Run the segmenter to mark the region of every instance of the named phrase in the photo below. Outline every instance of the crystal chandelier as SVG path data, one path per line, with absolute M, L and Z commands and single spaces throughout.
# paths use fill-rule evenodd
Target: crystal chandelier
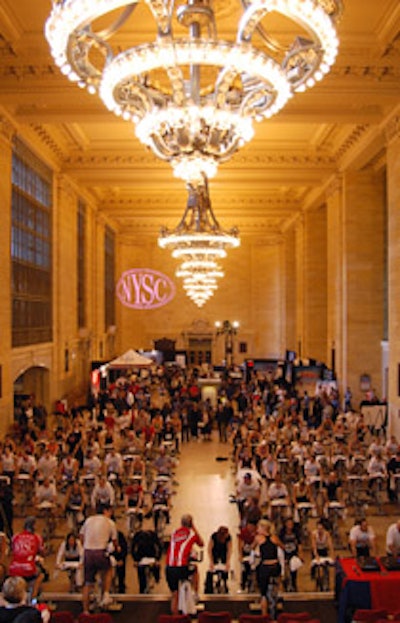
M 209 195 L 207 179 L 203 177 L 203 183 L 195 186 L 188 186 L 189 193 L 186 210 L 180 222 L 174 230 L 162 229 L 158 242 L 160 247 L 172 250 L 172 257 L 178 259 L 181 263 L 176 272 L 177 276 L 183 279 L 183 287 L 190 298 L 200 307 L 212 296 L 218 286 L 217 280 L 225 276 L 218 262 L 226 256 L 227 249 L 236 248 L 240 245 L 237 228 L 227 231 L 221 228 L 213 212 Z
M 229 160 L 253 135 L 253 121 L 270 117 L 283 108 L 291 96 L 312 86 L 328 72 L 336 57 L 338 46 L 336 22 L 342 10 L 341 0 L 236 0 L 238 19 L 236 35 L 232 41 L 218 39 L 216 17 L 225 0 L 53 0 L 53 7 L 44 29 L 56 63 L 69 78 L 92 93 L 97 93 L 111 111 L 136 125 L 136 134 L 140 141 L 151 148 L 156 156 L 170 163 L 176 176 L 191 184 L 201 183 L 204 174 L 208 179 L 215 175 L 219 163 Z M 157 35 L 154 41 L 132 45 L 135 25 L 142 22 L 135 13 L 140 11 L 148 31 L 148 16 L 154 21 Z M 269 20 L 282 35 L 279 40 L 271 36 L 267 28 Z

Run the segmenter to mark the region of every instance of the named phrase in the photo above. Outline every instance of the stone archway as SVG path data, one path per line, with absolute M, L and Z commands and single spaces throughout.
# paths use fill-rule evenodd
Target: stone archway
M 43 405 L 49 412 L 50 404 L 50 374 L 48 368 L 41 366 L 33 366 L 24 370 L 14 381 L 14 405 L 17 410 L 21 403 L 29 399 L 33 406 Z

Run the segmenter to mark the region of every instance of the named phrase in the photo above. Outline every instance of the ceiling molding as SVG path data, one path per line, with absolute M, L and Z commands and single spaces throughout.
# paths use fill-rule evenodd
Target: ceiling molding
M 390 49 L 394 41 L 398 36 L 400 28 L 400 3 L 396 0 L 391 0 L 388 5 L 385 11 L 382 15 L 376 29 L 378 39 L 386 50 Z
M 369 129 L 369 125 L 359 125 L 354 128 L 335 152 L 335 160 L 338 161 L 342 158 L 359 142 Z
M 53 156 L 60 164 L 65 161 L 66 155 L 63 150 L 60 146 L 54 139 L 52 134 L 42 125 L 36 124 L 32 124 L 30 127 L 45 148 L 50 151 Z
M 21 38 L 23 34 L 23 29 L 20 22 L 16 17 L 15 12 L 11 8 L 6 0 L 2 0 L 0 5 L 1 40 L 0 47 L 3 51 L 3 41 L 5 46 L 8 50 L 10 55 L 14 57 L 13 48 L 13 44 Z
M 321 83 L 290 101 L 278 115 L 255 126 L 255 138 L 228 162 L 220 166 L 217 176 L 210 181 L 210 194 L 215 213 L 223 226 L 238 225 L 243 239 L 276 244 L 282 232 L 300 222 L 303 213 L 326 202 L 326 194 L 334 179 L 343 171 L 365 167 L 380 171 L 385 163 L 385 136 L 388 142 L 400 137 L 400 111 L 395 111 L 400 99 L 400 0 L 344 0 L 345 11 L 339 25 L 340 49 L 336 65 Z M 152 246 L 157 237 L 160 225 L 176 226 L 188 201 L 184 182 L 174 178 L 170 164 L 159 160 L 137 140 L 133 125 L 110 113 L 100 100 L 73 85 L 53 63 L 43 32 L 43 23 L 50 10 L 49 0 L 36 0 L 34 11 L 30 0 L 2 0 L 0 8 L 0 116 L 0 135 L 8 141 L 15 130 L 54 171 L 65 176 L 78 196 L 86 198 L 97 218 L 105 222 L 112 221 L 113 227 L 130 244 L 141 236 Z M 219 34 L 223 39 L 234 40 L 241 8 L 239 0 L 215 0 Z M 133 39 L 139 43 L 156 34 L 150 12 L 142 6 L 149 18 L 141 27 L 138 19 L 119 33 L 124 44 Z M 279 35 L 289 36 L 283 19 Z
M 3 115 L 0 112 L 0 136 L 4 139 L 9 143 L 11 143 L 13 137 L 16 132 L 16 126 L 10 121 L 8 117 Z
M 234 159 L 229 163 L 224 164 L 223 168 L 228 170 L 230 165 L 235 167 L 238 163 L 246 169 L 258 164 L 281 167 L 286 165 L 302 167 L 323 167 L 330 168 L 335 164 L 335 158 L 327 154 L 305 153 L 302 151 L 294 151 L 290 152 L 286 150 L 281 152 L 265 153 L 250 149 L 244 154 L 240 153 L 235 155 Z M 75 168 L 82 170 L 82 167 L 98 168 L 107 167 L 134 166 L 138 164 L 142 165 L 146 164 L 153 167 L 158 162 L 150 152 L 144 150 L 129 154 L 117 153 L 97 154 L 92 152 L 80 154 L 72 154 L 65 159 L 64 165 L 71 171 Z

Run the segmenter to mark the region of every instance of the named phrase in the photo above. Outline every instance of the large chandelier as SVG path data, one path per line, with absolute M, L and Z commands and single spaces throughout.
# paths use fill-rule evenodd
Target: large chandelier
M 175 174 L 189 184 L 200 184 L 204 174 L 208 179 L 215 175 L 219 163 L 229 160 L 253 135 L 253 121 L 270 117 L 282 109 L 293 94 L 311 87 L 328 72 L 336 57 L 338 46 L 335 24 L 341 12 L 341 0 L 237 0 L 238 20 L 236 36 L 232 41 L 218 39 L 216 17 L 225 0 L 91 0 L 54 0 L 52 11 L 46 23 L 45 31 L 55 62 L 69 78 L 92 93 L 97 93 L 110 110 L 135 124 L 137 137 L 159 157 L 172 165 Z M 148 32 L 148 16 L 153 19 L 157 34 L 154 41 L 132 45 L 135 25 L 144 25 Z M 270 35 L 269 29 L 282 33 L 278 41 Z
M 227 249 L 236 248 L 241 244 L 236 227 L 229 231 L 223 230 L 220 226 L 213 212 L 209 195 L 207 179 L 204 177 L 202 184 L 188 187 L 188 197 L 187 206 L 183 216 L 176 228 L 172 230 L 162 229 L 158 242 L 160 247 L 170 249 L 173 257 L 179 260 L 180 264 L 176 272 L 177 276 L 183 279 L 183 287 L 190 298 L 200 307 L 213 295 L 218 286 L 218 279 L 222 278 L 224 274 L 219 264 L 220 260 L 226 257 Z

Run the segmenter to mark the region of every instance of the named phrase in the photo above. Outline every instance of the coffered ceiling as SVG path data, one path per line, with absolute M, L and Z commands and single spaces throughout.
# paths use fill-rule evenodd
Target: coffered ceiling
M 223 227 L 238 226 L 243 235 L 254 234 L 276 237 L 301 210 L 313 204 L 335 172 L 350 166 L 364 166 L 373 158 L 377 159 L 384 148 L 383 121 L 400 102 L 400 4 L 398 0 L 344 0 L 344 12 L 339 25 L 340 51 L 336 64 L 331 73 L 311 90 L 292 99 L 284 110 L 271 120 L 256 124 L 255 138 L 228 163 L 220 166 L 217 176 L 210 183 L 211 200 Z M 174 226 L 186 203 L 186 192 L 182 182 L 173 178 L 170 165 L 159 161 L 137 141 L 132 124 L 114 117 L 97 98 L 71 84 L 53 64 L 43 33 L 43 25 L 51 9 L 50 0 L 0 0 L 0 107 L 35 144 L 39 143 L 60 171 L 68 173 L 87 193 L 92 195 L 125 235 L 137 233 L 141 229 L 155 233 L 162 224 Z M 219 34 L 232 39 L 241 0 L 218 0 L 216 4 Z M 145 23 L 136 38 L 145 40 L 149 26 Z

